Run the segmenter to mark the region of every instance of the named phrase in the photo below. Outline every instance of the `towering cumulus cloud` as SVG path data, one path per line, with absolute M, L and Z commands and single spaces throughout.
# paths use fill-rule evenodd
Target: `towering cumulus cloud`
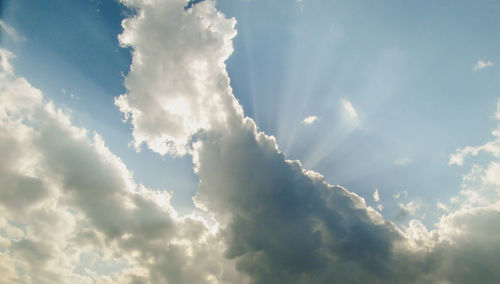
M 204 1 L 184 11 L 185 1 L 124 1 L 138 10 L 138 16 L 124 21 L 124 32 L 120 37 L 121 43 L 133 48 L 133 63 L 126 79 L 127 93 L 117 99 L 116 103 L 133 125 L 136 146 L 146 143 L 149 148 L 159 153 L 191 154 L 200 180 L 199 190 L 195 197 L 196 204 L 214 216 L 220 227 L 221 236 L 227 246 L 225 257 L 237 260 L 237 269 L 250 276 L 253 283 L 363 283 L 414 282 L 491 280 L 498 276 L 488 265 L 492 255 L 475 256 L 485 262 L 473 261 L 465 251 L 458 249 L 465 241 L 475 243 L 474 234 L 469 234 L 468 222 L 475 218 L 482 219 L 484 215 L 461 210 L 442 218 L 436 230 L 429 231 L 418 221 L 414 219 L 404 231 L 386 221 L 375 211 L 367 206 L 362 198 L 342 188 L 328 185 L 320 174 L 303 169 L 299 162 L 285 160 L 274 139 L 258 131 L 255 123 L 244 115 L 232 92 L 224 63 L 232 51 L 231 39 L 236 35 L 234 19 L 228 19 L 216 10 L 214 1 Z M 472 261 L 485 272 L 480 275 L 463 267 Z M 478 239 L 477 253 L 482 253 L 482 241 Z M 455 227 L 466 228 L 458 233 Z
M 272 137 L 260 132 L 252 119 L 245 117 L 242 108 L 233 95 L 225 64 L 232 51 L 232 39 L 236 34 L 235 21 L 218 12 L 212 0 L 201 1 L 188 6 L 186 0 L 127 0 L 123 3 L 137 10 L 137 14 L 123 21 L 124 30 L 119 38 L 122 45 L 131 47 L 133 58 L 131 67 L 125 81 L 127 92 L 116 98 L 115 103 L 133 127 L 133 140 L 138 151 L 143 145 L 162 155 L 191 155 L 199 181 L 199 188 L 194 198 L 195 204 L 204 214 L 179 217 L 169 203 L 170 195 L 165 191 L 155 191 L 135 182 L 131 173 L 118 157 L 110 152 L 98 134 L 89 136 L 86 130 L 74 126 L 67 114 L 57 108 L 23 78 L 15 75 L 9 60 L 13 55 L 7 51 L 0 50 L 0 255 L 0 282 L 5 283 L 496 283 L 500 277 L 498 266 L 500 262 L 500 214 L 498 161 L 483 167 L 476 165 L 464 179 L 462 193 L 451 201 L 449 214 L 442 217 L 432 231 L 415 219 L 401 229 L 385 219 L 376 211 L 366 205 L 364 199 L 342 187 L 329 185 L 320 174 L 304 169 L 298 161 L 286 160 Z M 467 154 L 486 151 L 498 159 L 498 140 L 479 147 L 469 147 L 452 157 L 462 165 Z
M 197 4 L 184 11 L 186 1 L 124 1 L 129 5 L 138 8 L 138 15 L 123 22 L 124 31 L 119 37 L 121 45 L 133 47 L 133 61 L 125 83 L 128 93 L 117 98 L 115 102 L 122 112 L 132 121 L 134 141 L 137 148 L 144 142 L 154 151 L 163 154 L 183 155 L 189 151 L 193 136 L 201 130 L 222 129 L 228 122 L 236 120 L 236 116 L 241 117 L 242 112 L 231 93 L 229 82 L 224 62 L 233 51 L 232 38 L 236 35 L 234 19 L 227 19 L 217 11 L 211 2 Z
M 196 204 L 214 215 L 221 228 L 223 238 L 227 245 L 226 257 L 237 259 L 238 269 L 250 275 L 254 281 L 260 283 L 300 281 L 325 281 L 329 279 L 358 279 L 366 274 L 382 278 L 391 277 L 389 265 L 392 256 L 393 242 L 400 238 L 394 227 L 386 222 L 373 210 L 366 207 L 364 200 L 342 188 L 328 185 L 319 174 L 305 171 L 298 162 L 285 160 L 274 139 L 258 132 L 252 119 L 244 117 L 241 107 L 233 96 L 224 62 L 232 51 L 232 38 L 236 35 L 234 19 L 227 19 L 215 9 L 214 1 L 201 2 L 184 12 L 185 1 L 167 1 L 125 2 L 138 8 L 138 16 L 124 21 L 124 31 L 120 38 L 122 44 L 133 47 L 133 63 L 126 79 L 127 93 L 117 99 L 116 103 L 131 121 L 134 128 L 134 137 L 137 147 L 144 141 L 152 150 L 162 154 L 170 152 L 176 154 L 191 153 L 200 182 L 199 190 L 195 198 Z

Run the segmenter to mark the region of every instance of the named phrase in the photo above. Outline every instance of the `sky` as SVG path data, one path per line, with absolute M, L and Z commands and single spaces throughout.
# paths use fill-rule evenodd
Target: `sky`
M 500 214 L 500 1 L 401 1 L 245 0 L 124 0 L 24 1 L 5 0 L 0 3 L 0 190 L 0 283 L 367 283 L 497 283 L 500 249 Z

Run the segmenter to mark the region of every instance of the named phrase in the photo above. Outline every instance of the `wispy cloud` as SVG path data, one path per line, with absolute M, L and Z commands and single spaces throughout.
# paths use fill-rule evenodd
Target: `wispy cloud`
M 401 203 L 398 204 L 399 210 L 398 214 L 396 217 L 397 220 L 400 220 L 408 216 L 415 216 L 417 212 L 417 211 L 420 207 L 421 206 L 413 201 L 411 201 L 405 204 Z
M 318 121 L 319 117 L 317 116 L 309 116 L 305 118 L 301 121 L 301 124 L 310 125 Z
M 395 194 L 392 196 L 396 199 L 400 199 L 402 197 L 407 198 L 408 194 L 409 193 L 405 190 L 406 191 L 402 191 Z
M 380 202 L 381 199 L 380 198 L 379 194 L 378 189 L 375 189 L 375 190 L 372 196 L 375 202 Z
M 359 127 L 360 123 L 358 114 L 356 110 L 352 104 L 349 100 L 343 98 L 341 101 L 343 109 L 349 118 L 353 123 L 356 127 Z
M 494 62 L 490 60 L 486 61 L 480 60 L 478 60 L 476 64 L 473 66 L 473 70 L 476 71 L 480 70 L 485 68 L 494 66 Z
M 1 19 L 0 20 L 0 28 L 5 31 L 6 34 L 16 41 L 21 41 L 25 40 L 25 38 L 19 35 L 17 31 L 12 27 L 8 25 Z
M 412 162 L 412 160 L 411 159 L 407 157 L 403 157 L 403 158 L 396 159 L 393 163 L 395 164 L 393 165 L 401 166 L 406 165 Z

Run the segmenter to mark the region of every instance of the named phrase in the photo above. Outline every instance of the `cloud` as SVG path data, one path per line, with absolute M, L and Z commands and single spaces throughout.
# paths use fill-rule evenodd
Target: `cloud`
M 357 111 L 356 111 L 351 102 L 346 99 L 342 98 L 341 101 L 342 107 L 345 113 L 354 126 L 359 127 L 360 125 L 360 123 Z
M 396 219 L 399 220 L 400 220 L 407 217 L 408 216 L 415 216 L 417 211 L 420 207 L 421 206 L 413 201 L 411 201 L 405 204 L 401 203 L 398 204 L 398 206 L 399 210 Z
M 461 239 L 452 215 L 443 216 L 441 226 L 430 232 L 420 221 L 411 220 L 408 227 L 402 229 L 383 219 L 379 213 L 366 205 L 364 199 L 342 187 L 329 185 L 320 174 L 304 169 L 299 161 L 288 161 L 279 150 L 274 138 L 258 131 L 253 120 L 244 116 L 242 109 L 232 94 L 224 64 L 232 49 L 231 38 L 235 35 L 234 24 L 215 10 L 213 1 L 206 1 L 194 6 L 191 13 L 196 14 L 196 19 L 189 13 L 177 15 L 180 5 L 162 5 L 168 11 L 151 11 L 150 2 L 134 1 L 141 12 L 140 16 L 125 22 L 122 39 L 135 38 L 128 43 L 135 49 L 132 67 L 127 79 L 148 84 L 127 84 L 126 104 L 117 103 L 126 114 L 137 117 L 131 120 L 137 143 L 137 133 L 148 133 L 141 142 L 161 154 L 166 152 L 156 147 L 155 138 L 159 137 L 192 155 L 196 173 L 201 181 L 194 200 L 197 206 L 213 216 L 219 225 L 220 235 L 226 246 L 225 257 L 236 262 L 237 271 L 250 277 L 252 283 L 319 283 L 323 282 L 376 283 L 425 283 L 471 281 L 492 281 L 499 275 L 494 271 L 487 275 L 475 273 L 488 265 L 487 259 L 495 259 L 483 250 L 474 257 L 484 257 L 485 262 L 469 272 L 459 268 L 469 261 L 467 250 L 460 247 L 467 241 L 477 242 L 478 247 L 482 247 L 481 238 Z M 185 113 L 182 120 L 174 119 L 177 114 L 171 111 L 161 111 L 163 118 L 170 122 L 167 129 L 159 125 L 140 122 L 140 115 L 149 116 L 157 111 L 157 101 L 170 101 L 173 97 L 185 100 L 184 109 L 199 111 Z M 350 102 L 344 99 L 342 103 L 343 109 L 350 121 L 359 126 L 358 114 Z M 190 32 L 201 36 L 189 40 L 175 31 L 181 22 Z M 190 76 L 181 88 L 167 87 L 181 74 Z M 409 202 L 400 206 L 407 215 L 415 214 L 418 208 L 417 203 Z M 187 121 L 196 126 L 176 137 L 171 130 L 177 128 L 185 131 Z M 203 75 L 193 76 L 190 71 L 200 67 L 200 62 L 206 63 Z M 179 40 L 175 44 L 160 40 L 168 35 Z M 458 279 L 453 273 L 454 269 L 462 270 Z M 178 22 L 168 21 L 164 14 L 170 15 Z M 206 38 L 217 44 L 202 44 Z M 155 93 L 150 86 L 166 91 Z M 394 196 L 408 195 L 404 191 Z M 200 25 L 195 21 L 203 21 L 205 25 Z M 213 64 L 214 57 L 220 64 Z M 190 50 L 196 46 L 196 52 Z
M 318 122 L 319 117 L 317 116 L 309 116 L 305 118 L 301 121 L 301 124 L 310 125 L 316 122 L 317 120 Z
M 8 61 L 4 61 L 0 75 L 0 151 L 2 158 L 0 165 L 0 233 L 2 269 L 8 272 L 0 275 L 0 282 L 71 283 L 125 283 L 135 281 L 159 283 L 196 283 L 211 282 L 226 283 L 245 282 L 245 276 L 237 273 L 233 261 L 224 257 L 225 245 L 220 238 L 204 220 L 194 215 L 180 218 L 169 204 L 170 194 L 165 191 L 155 191 L 135 183 L 131 173 L 117 156 L 110 152 L 99 135 L 95 134 L 90 139 L 85 129 L 75 127 L 68 116 L 50 102 L 45 101 L 43 94 L 32 86 L 23 78 L 14 75 Z M 99 266 L 117 268 L 101 270 Z
M 450 211 L 449 207 L 444 204 L 441 202 L 437 202 L 436 204 L 437 208 L 439 208 L 441 210 L 446 212 Z
M 189 2 L 187 4 L 184 9 L 187 10 L 191 8 L 192 8 L 193 5 L 197 5 L 196 4 L 201 2 L 205 0 L 189 0 Z
M 409 158 L 406 157 L 397 159 L 393 162 L 395 164 L 393 165 L 401 166 L 406 165 L 412 162 L 413 161 Z
M 191 155 L 195 171 L 199 178 L 199 188 L 194 199 L 200 213 L 179 217 L 170 205 L 168 192 L 149 189 L 137 183 L 123 162 L 108 149 L 100 136 L 74 126 L 69 117 L 21 77 L 16 77 L 7 59 L 2 58 L 0 77 L 0 184 L 12 184 L 23 191 L 1 186 L 0 231 L 2 282 L 121 283 L 493 283 L 500 277 L 497 264 L 500 260 L 500 240 L 497 226 L 500 216 L 498 197 L 487 204 L 472 203 L 469 192 L 499 188 L 493 175 L 498 168 L 488 165 L 479 167 L 464 179 L 463 190 L 458 209 L 441 217 L 435 229 L 429 231 L 419 220 L 411 220 L 406 227 L 399 227 L 385 219 L 359 196 L 340 186 L 329 185 L 319 173 L 304 169 L 299 161 L 286 160 L 273 137 L 259 131 L 253 120 L 244 116 L 242 108 L 233 96 L 224 62 L 231 53 L 235 22 L 216 10 L 214 1 L 206 0 L 185 11 L 186 1 L 128 0 L 126 4 L 138 10 L 137 15 L 124 21 L 120 43 L 132 47 L 133 62 L 125 81 L 127 92 L 116 99 L 116 103 L 133 127 L 133 139 L 138 148 L 143 144 L 160 154 Z M 417 204 L 400 204 L 409 213 L 416 212 Z M 36 193 L 29 200 L 27 192 Z
M 375 189 L 375 190 L 372 196 L 375 202 L 380 202 L 381 199 L 380 198 L 379 194 L 378 189 Z
M 470 155 L 475 156 L 480 152 L 486 152 L 491 154 L 495 157 L 500 157 L 500 126 L 491 133 L 495 136 L 495 140 L 486 143 L 480 146 L 467 146 L 462 149 L 458 149 L 456 153 L 450 156 L 449 165 L 457 165 L 462 166 L 466 157 Z M 495 114 L 495 118 L 500 121 L 500 98 L 497 102 L 497 110 Z
M 120 109 L 135 118 L 131 120 L 134 130 L 134 139 L 138 139 L 137 133 L 148 133 L 143 142 L 154 151 L 165 153 L 155 142 L 156 137 L 164 137 L 178 148 L 192 155 L 196 173 L 201 181 L 195 197 L 196 205 L 214 216 L 219 224 L 222 236 L 227 246 L 226 258 L 236 260 L 238 271 L 251 277 L 253 283 L 303 282 L 344 277 L 334 272 L 349 266 L 360 274 L 384 279 L 378 268 L 388 269 L 393 241 L 399 237 L 396 229 L 374 210 L 366 206 L 363 199 L 341 187 L 328 185 L 320 174 L 304 170 L 299 162 L 286 160 L 278 148 L 274 138 L 257 131 L 255 123 L 244 115 L 230 88 L 224 61 L 232 51 L 231 40 L 236 33 L 233 20 L 227 19 L 215 9 L 213 0 L 201 2 L 185 13 L 178 14 L 184 1 L 174 1 L 160 7 L 151 7 L 149 3 L 135 2 L 140 11 L 138 17 L 125 21 L 121 42 L 131 45 L 134 50 L 132 68 L 126 79 L 127 93 L 116 101 Z M 184 101 L 185 112 L 177 114 L 169 110 L 158 110 L 158 101 L 169 102 L 175 99 Z M 161 124 L 140 121 L 159 111 L 161 119 L 169 122 L 165 127 Z M 170 38 L 188 46 L 166 44 L 162 38 Z M 172 135 L 174 129 L 180 129 L 181 136 Z M 186 33 L 178 32 L 182 22 Z M 196 126 L 191 129 L 185 128 L 186 123 Z M 181 76 L 188 76 L 182 81 L 177 80 Z M 175 119 L 180 114 L 184 119 Z M 134 82 L 148 82 L 139 85 Z
M 408 192 L 406 191 L 402 191 L 400 192 L 399 192 L 393 195 L 394 198 L 396 199 L 400 199 L 402 197 L 407 198 L 408 194 Z
M 8 25 L 1 19 L 0 20 L 0 29 L 1 29 L 9 36 L 15 41 L 24 41 L 25 39 L 24 37 L 20 36 L 16 30 L 12 27 Z
M 115 99 L 115 103 L 124 114 L 125 119 L 130 119 L 133 127 L 134 144 L 138 150 L 143 142 L 152 150 L 161 154 L 184 155 L 190 151 L 192 137 L 200 131 L 207 131 L 217 127 L 223 127 L 235 119 L 231 115 L 241 115 L 241 109 L 236 113 L 227 110 L 239 105 L 233 96 L 229 95 L 231 91 L 225 65 L 225 61 L 233 51 L 232 39 L 236 34 L 234 19 L 228 19 L 216 9 L 212 1 L 203 1 L 184 12 L 185 0 L 175 0 L 160 6 L 158 1 L 122 1 L 126 4 L 140 7 L 139 14 L 135 17 L 124 20 L 122 24 L 124 31 L 119 37 L 121 45 L 133 47 L 133 56 L 130 71 L 125 80 L 126 93 Z
M 476 71 L 480 70 L 485 68 L 494 66 L 494 62 L 493 62 L 489 60 L 488 61 L 478 60 L 476 64 L 473 66 L 473 70 Z

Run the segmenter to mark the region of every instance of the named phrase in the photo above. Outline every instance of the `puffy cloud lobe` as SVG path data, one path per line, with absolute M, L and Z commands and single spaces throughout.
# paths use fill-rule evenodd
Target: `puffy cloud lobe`
M 314 123 L 320 118 L 317 116 L 309 116 L 305 118 L 301 121 L 301 124 L 309 125 Z
M 235 100 L 230 94 L 229 80 L 224 62 L 233 51 L 232 39 L 236 34 L 234 19 L 228 19 L 217 11 L 212 1 L 201 2 L 184 11 L 186 0 L 172 1 L 124 1 L 124 3 L 139 8 L 137 16 L 124 20 L 122 24 L 125 31 L 119 36 L 121 45 L 133 47 L 133 60 L 125 82 L 127 93 L 117 98 L 114 102 L 132 123 L 134 140 L 137 148 L 143 143 L 156 152 L 163 154 L 183 155 L 188 152 L 192 136 L 201 130 L 208 130 L 214 127 L 219 127 L 233 119 Z

